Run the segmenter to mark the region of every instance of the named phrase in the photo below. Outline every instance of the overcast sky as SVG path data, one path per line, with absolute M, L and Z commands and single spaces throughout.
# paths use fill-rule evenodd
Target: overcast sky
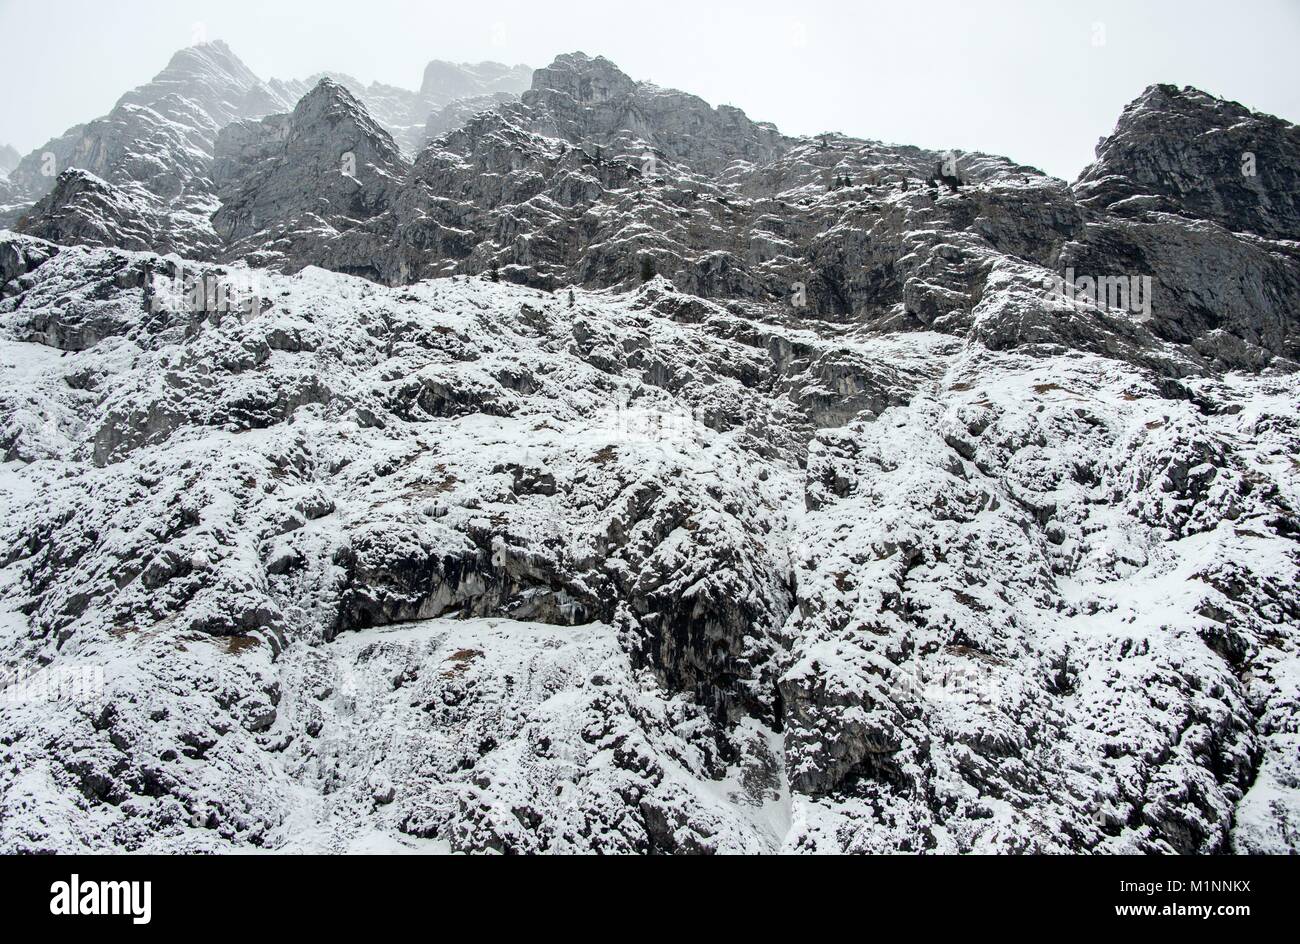
M 608 0 L 582 3 L 498 1 L 454 4 L 366 0 L 167 2 L 148 0 L 0 0 L 0 88 L 0 139 L 26 153 L 72 125 L 106 113 L 124 90 L 147 81 L 198 34 L 225 41 L 261 77 L 301 77 L 327 69 L 410 88 L 418 87 L 425 62 L 433 58 L 546 65 L 558 53 L 576 50 L 607 56 L 633 77 L 694 92 L 712 103 L 731 103 L 791 134 L 830 130 L 892 142 L 1000 153 L 1071 180 L 1091 159 L 1097 139 L 1110 131 L 1123 106 L 1153 82 L 1191 85 L 1300 123 L 1300 0 L 1102 2 L 899 0 L 891 2 L 672 2 L 668 0 Z

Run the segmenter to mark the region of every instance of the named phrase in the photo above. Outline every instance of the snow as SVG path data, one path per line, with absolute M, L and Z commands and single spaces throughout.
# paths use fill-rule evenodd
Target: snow
M 456 276 L 390 290 L 322 269 L 262 277 L 270 307 L 254 319 L 210 320 L 170 309 L 150 318 L 132 273 L 152 256 L 68 248 L 39 268 L 21 307 L 0 308 L 0 401 L 8 460 L 0 464 L 0 645 L 4 669 L 102 670 L 103 690 L 81 700 L 13 698 L 1 704 L 0 849 L 350 852 L 551 851 L 1276 851 L 1295 847 L 1297 813 L 1294 541 L 1277 526 L 1300 497 L 1294 391 L 1285 378 L 1234 374 L 1183 382 L 1216 411 L 1161 395 L 1151 372 L 1099 354 L 998 352 L 936 332 L 874 334 L 703 302 L 679 320 L 681 298 L 660 278 L 633 292 L 545 292 Z M 71 336 L 90 343 L 66 354 L 50 345 Z

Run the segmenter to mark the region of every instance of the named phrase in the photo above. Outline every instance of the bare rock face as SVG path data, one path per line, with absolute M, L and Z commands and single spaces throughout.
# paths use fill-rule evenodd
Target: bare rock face
M 1074 188 L 1087 207 L 1127 216 L 1161 210 L 1218 223 L 1233 232 L 1247 232 L 1270 238 L 1295 240 L 1300 232 L 1300 128 L 1273 116 L 1256 113 L 1234 102 L 1216 98 L 1193 88 L 1154 84 L 1124 110 L 1114 133 L 1098 145 L 1096 162 L 1082 173 Z
M 287 116 L 271 116 L 257 123 L 242 122 L 227 126 L 218 137 L 213 174 L 221 205 L 212 220 L 214 230 L 227 247 L 225 255 L 257 256 L 265 243 L 302 242 L 305 229 L 308 243 L 295 258 L 295 269 L 321 257 L 328 247 L 329 232 L 351 227 L 388 209 L 407 166 L 391 137 L 366 112 L 364 108 L 343 86 L 324 78 Z
M 27 284 L 20 280 L 30 272 L 55 255 L 60 250 L 56 245 L 40 240 L 10 235 L 0 242 L 0 295 L 7 297 L 23 291 Z
M 1154 281 L 1153 328 L 1164 336 L 1193 345 L 1205 355 L 1237 369 L 1258 369 L 1271 355 L 1295 361 L 1300 353 L 1295 315 L 1300 298 L 1300 259 L 1294 242 L 1300 234 L 1300 127 L 1192 89 L 1157 84 L 1126 108 L 1113 134 L 1098 145 L 1097 159 L 1072 187 L 1083 209 L 1099 215 L 1090 223 L 1088 237 L 1064 254 L 1061 262 L 1080 271 L 1147 273 Z
M 624 150 L 645 149 L 656 150 L 671 160 L 682 160 L 701 172 L 717 173 L 735 160 L 765 163 L 780 152 L 784 140 L 772 125 L 751 122 L 740 109 L 729 106 L 712 107 L 698 97 L 632 80 L 607 59 L 576 53 L 559 56 L 550 66 L 534 72 L 532 88 L 521 96 L 522 104 L 539 112 L 534 130 L 574 142 L 591 142 L 596 145 Z
M 430 111 L 425 121 L 424 142 L 428 142 L 464 127 L 472 117 L 482 112 L 493 110 L 497 107 L 517 99 L 517 94 L 510 92 L 496 92 L 489 94 L 474 95 L 453 100 Z
M 1300 305 L 1300 248 L 1291 240 L 1272 240 L 1232 233 L 1212 221 L 1192 221 L 1166 213 L 1153 213 L 1137 219 L 1108 218 L 1089 224 L 1086 238 L 1063 247 L 1061 265 L 1078 273 L 1130 273 L 1152 278 L 1150 328 L 1162 336 L 1189 345 L 1209 359 L 1236 369 L 1257 370 L 1278 358 L 1279 362 L 1300 362 L 1300 322 L 1295 313 Z
M 117 247 L 140 250 L 152 247 L 164 247 L 168 241 L 168 229 L 165 222 L 156 214 L 149 198 L 137 189 L 118 188 L 86 170 L 72 169 L 61 174 L 53 190 L 37 203 L 21 228 L 29 235 L 63 244 Z
M 1024 180 L 1046 181 L 1036 170 L 980 154 L 954 155 L 968 183 L 996 190 L 970 204 L 964 194 L 942 196 L 921 186 L 945 155 L 848 139 L 793 142 L 734 110 L 711 108 L 696 97 L 635 82 L 605 60 L 573 54 L 536 73 L 533 87 L 517 105 L 508 103 L 434 142 L 418 158 L 392 212 L 348 236 L 370 247 L 384 237 L 390 247 L 379 277 L 390 284 L 438 274 L 482 272 L 496 266 L 506 279 L 541 286 L 570 283 L 631 288 L 656 271 L 696 295 L 773 301 L 789 299 L 798 284 L 805 313 L 825 318 L 890 316 L 907 293 L 922 323 L 944 314 L 928 296 L 969 297 L 972 264 L 927 259 L 934 246 L 948 246 L 951 232 L 976 224 L 1008 252 L 1023 252 L 1040 265 L 1051 264 L 1055 249 L 1082 228 L 1080 213 L 1064 187 L 1035 191 L 1051 199 L 1047 210 L 1021 192 Z M 920 279 L 895 264 L 900 257 L 924 269 Z

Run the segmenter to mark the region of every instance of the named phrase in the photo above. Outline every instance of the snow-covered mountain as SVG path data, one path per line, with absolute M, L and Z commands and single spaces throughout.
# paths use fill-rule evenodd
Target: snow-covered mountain
M 0 659 L 11 683 L 0 695 L 0 850 L 812 852 L 1296 852 L 1300 825 L 1300 465 L 1298 128 L 1193 90 L 1156 85 L 1129 107 L 1081 180 L 1069 185 L 1002 157 L 895 146 L 837 135 L 794 139 L 733 109 L 631 79 L 606 60 L 574 52 L 537 71 L 516 101 L 506 71 L 430 69 L 419 106 L 334 75 L 293 87 L 216 69 L 253 104 L 225 110 L 196 97 L 211 135 L 133 93 L 94 134 L 125 154 L 156 153 L 155 174 L 120 158 L 66 172 L 0 243 Z M 402 136 L 423 107 L 442 107 L 449 123 L 415 155 Z
M 262 82 L 221 40 L 181 49 L 152 81 L 124 94 L 108 115 L 74 127 L 14 163 L 0 222 L 17 223 L 35 200 L 46 198 L 37 212 L 46 231 L 65 241 L 122 245 L 142 240 L 155 248 L 165 246 L 192 254 L 214 254 L 220 245 L 206 222 L 217 208 L 211 171 L 217 132 L 233 122 L 287 112 L 321 79 Z M 341 73 L 334 77 L 365 100 L 384 128 L 409 150 L 417 150 L 425 141 L 426 122 L 454 124 L 453 116 L 468 117 L 468 109 L 508 100 L 524 88 L 531 70 L 488 62 L 459 65 L 434 60 L 426 69 L 420 90 L 412 91 L 375 83 L 368 87 Z
M 298 100 L 324 79 L 328 78 L 346 88 L 391 135 L 405 154 L 416 154 L 434 136 L 459 125 L 451 122 L 452 116 L 470 114 L 516 98 L 529 86 L 533 70 L 523 65 L 507 66 L 497 62 L 461 63 L 433 60 L 426 66 L 419 89 L 409 90 L 376 82 L 367 85 L 344 73 L 324 72 L 300 81 L 271 81 L 290 100 Z

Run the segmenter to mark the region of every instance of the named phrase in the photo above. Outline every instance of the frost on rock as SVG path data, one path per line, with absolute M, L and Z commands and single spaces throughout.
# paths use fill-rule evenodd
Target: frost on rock
M 1092 357 L 1068 365 L 1019 364 L 980 354 L 955 362 L 939 392 L 815 440 L 810 455 L 797 614 L 788 625 L 792 663 L 780 680 L 787 710 L 786 751 L 792 788 L 809 796 L 806 830 L 791 839 L 796 846 L 855 850 L 1209 852 L 1231 848 L 1233 812 L 1255 782 L 1259 756 L 1271 752 L 1256 720 L 1259 667 L 1289 664 L 1295 615 L 1294 469 L 1237 455 L 1242 413 L 1205 417 L 1189 402 L 1160 399 L 1138 372 Z M 1285 384 L 1249 383 L 1222 394 L 1267 403 Z M 1263 698 L 1294 700 L 1285 687 Z M 1270 416 L 1295 433 L 1294 418 Z
M 834 135 L 792 139 L 734 109 L 629 78 L 604 58 L 566 54 L 525 82 L 519 68 L 431 64 L 419 94 L 335 76 L 264 84 L 217 43 L 188 50 L 104 117 L 51 142 L 60 175 L 47 179 L 29 154 L 0 195 L 0 284 L 0 851 L 1293 852 L 1300 850 L 1300 462 L 1297 180 L 1297 128 L 1190 89 L 1155 86 L 1134 103 L 1073 186 L 998 156 L 933 152 Z M 1242 181 L 1228 171 L 1251 140 L 1269 148 L 1269 175 Z M 1142 300 L 1052 290 L 1076 273 Z
M 458 277 L 392 289 L 316 269 L 258 276 L 256 316 L 195 313 L 160 288 L 184 260 L 5 237 L 18 291 L 3 302 L 3 664 L 12 681 L 1 707 L 0 847 L 11 850 L 264 848 L 544 851 L 1276 851 L 1294 843 L 1297 416 L 1288 376 L 1186 377 L 1176 395 L 1159 373 L 1099 354 L 999 351 L 926 332 L 847 339 L 683 296 L 659 279 L 632 293 L 554 293 Z M 49 697 L 50 681 L 102 670 L 101 685 Z M 841 425 L 828 407 L 862 389 L 857 417 Z

